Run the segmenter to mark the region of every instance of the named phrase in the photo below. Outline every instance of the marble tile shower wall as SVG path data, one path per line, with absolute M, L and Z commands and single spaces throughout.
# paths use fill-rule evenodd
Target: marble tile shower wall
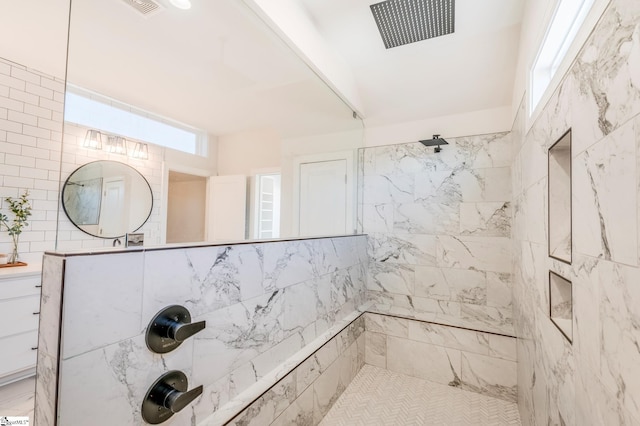
M 508 133 L 494 134 L 447 139 L 449 143 L 439 154 L 419 143 L 411 143 L 361 149 L 359 153 L 359 225 L 362 232 L 369 234 L 369 251 L 372 261 L 368 283 L 368 297 L 375 302 L 373 310 L 481 330 L 513 334 L 511 294 L 511 158 L 512 154 L 511 139 Z
M 409 319 L 369 313 L 365 313 L 365 363 L 403 374 L 442 384 L 460 388 L 465 390 L 515 402 L 517 389 L 516 350 L 516 339 L 513 337 L 481 332 Z
M 520 109 L 512 131 L 515 147 L 513 168 L 514 218 L 513 222 L 514 250 L 514 314 L 518 345 L 518 394 L 521 417 L 524 425 L 558 424 L 569 425 L 640 425 L 640 308 L 639 212 L 640 165 L 640 3 L 636 0 L 612 0 L 599 22 L 558 89 L 530 130 L 526 131 L 524 107 Z M 547 150 L 568 128 L 572 128 L 573 206 L 573 260 L 571 265 L 553 260 L 547 256 Z M 548 270 L 553 270 L 571 281 L 573 289 L 573 344 L 569 343 L 549 319 Z
M 366 236 L 353 236 L 322 239 L 160 250 L 66 257 L 65 261 L 64 303 L 59 401 L 59 425 L 136 424 L 140 422 L 140 405 L 148 386 L 165 371 L 178 368 L 187 374 L 191 387 L 204 384 L 204 393 L 197 403 L 179 413 L 165 424 L 198 423 L 240 394 L 308 344 L 339 320 L 353 313 L 365 298 Z M 207 328 L 169 354 L 155 356 L 145 346 L 144 333 L 150 319 L 162 308 L 171 304 L 183 304 L 191 313 L 194 321 L 206 320 Z M 45 256 L 46 263 L 57 257 Z M 114 306 L 113 310 L 104 310 L 104 306 Z M 95 401 L 110 401 L 96 406 Z

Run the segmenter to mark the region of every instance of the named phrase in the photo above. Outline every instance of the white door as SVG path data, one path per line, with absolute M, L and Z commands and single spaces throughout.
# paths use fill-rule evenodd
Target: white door
M 347 206 L 348 202 L 347 179 L 347 159 L 342 159 L 327 161 L 300 163 L 299 228 L 300 236 L 345 234 L 347 230 Z
M 118 177 L 104 181 L 99 225 L 99 234 L 107 237 L 120 236 L 131 230 L 128 229 L 128 215 L 123 215 L 122 212 L 127 210 L 125 204 L 125 182 L 123 177 Z
M 232 241 L 245 239 L 246 217 L 246 176 L 242 175 L 232 175 L 228 176 L 214 176 L 209 178 L 208 226 L 207 231 L 207 239 L 210 241 L 218 241 L 223 240 Z

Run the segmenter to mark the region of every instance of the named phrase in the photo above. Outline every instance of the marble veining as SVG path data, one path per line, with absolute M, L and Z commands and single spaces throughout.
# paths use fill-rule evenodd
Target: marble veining
M 36 423 L 45 425 L 53 424 L 55 416 L 55 405 L 58 377 L 58 355 L 57 351 L 60 331 L 58 327 L 60 320 L 60 300 L 62 293 L 64 259 L 48 257 L 43 260 L 42 271 L 42 280 L 39 330 L 38 339 L 38 347 L 36 376 L 35 403 L 34 419 Z
M 254 399 L 293 371 L 298 364 L 324 343 L 335 338 L 337 354 L 364 363 L 364 336 L 360 339 L 361 355 L 355 349 L 345 352 L 358 338 L 355 329 L 363 320 L 350 325 L 360 314 L 359 308 L 365 301 L 365 273 L 368 260 L 365 236 L 142 251 L 66 257 L 48 256 L 47 260 L 66 262 L 64 281 L 65 292 L 62 324 L 63 344 L 58 411 L 62 424 L 140 423 L 140 405 L 148 386 L 165 371 L 176 369 L 186 372 L 191 387 L 203 384 L 203 394 L 166 424 L 199 424 L 214 413 L 219 417 L 212 424 L 224 423 L 240 412 Z M 162 307 L 180 303 L 190 311 L 193 321 L 206 321 L 206 328 L 185 342 L 173 352 L 161 356 L 150 353 L 143 340 L 148 322 Z M 295 373 L 262 397 L 268 411 L 256 410 L 256 422 L 265 414 L 272 422 L 299 397 L 294 385 L 298 382 Z M 56 377 L 55 358 L 45 358 L 45 351 L 57 355 L 57 340 L 44 345 L 38 383 L 40 397 L 50 396 Z M 55 313 L 60 311 L 60 299 L 55 299 L 42 321 L 56 320 Z M 63 276 L 59 267 L 45 279 L 50 287 Z M 40 415 L 40 419 L 52 419 L 54 407 L 50 406 Z M 95 400 L 106 401 L 97 412 L 92 409 Z M 319 355 L 320 370 L 327 368 Z M 112 268 L 115 261 L 124 267 Z M 334 337 L 346 326 L 342 336 Z
M 395 372 L 450 386 L 457 387 L 474 392 L 510 401 L 515 401 L 517 392 L 516 353 L 516 338 L 497 335 L 405 318 L 369 313 L 365 313 L 366 336 L 365 341 L 365 363 Z
M 636 146 L 633 122 L 629 123 L 612 133 L 600 143 L 590 148 L 576 158 L 575 186 L 577 206 L 582 213 L 577 218 L 575 226 L 576 230 L 576 244 L 582 246 L 585 254 L 632 265 L 638 265 L 638 248 L 635 239 L 627 238 L 630 232 L 637 236 L 637 222 L 636 218 L 637 192 L 635 175 L 636 161 Z M 587 203 L 595 205 L 595 209 L 587 207 Z
M 510 238 L 512 226 L 511 168 L 511 135 L 504 133 L 446 139 L 450 143 L 438 154 L 417 143 L 410 143 L 360 149 L 360 203 L 358 222 L 362 232 L 369 234 L 368 250 L 371 260 L 367 281 L 368 297 L 375 303 L 372 310 L 432 320 L 438 317 L 440 321 L 484 329 L 499 330 L 511 334 L 510 308 L 511 274 Z
M 247 389 L 202 421 L 200 425 L 219 425 L 232 418 L 229 424 L 244 425 L 288 424 L 284 421 L 291 418 L 316 423 L 321 419 L 364 364 L 364 317 L 354 314 L 341 321 L 301 351 L 264 377 L 254 386 Z
M 523 425 L 555 424 L 574 425 L 599 424 L 640 425 L 640 391 L 636 371 L 640 361 L 640 322 L 637 317 L 639 270 L 639 192 L 638 129 L 640 106 L 640 3 L 633 0 L 612 0 L 549 102 L 528 131 L 525 126 L 525 109 L 520 107 L 512 132 L 516 149 L 513 164 L 514 220 L 513 224 L 514 252 L 514 323 L 517 336 L 518 366 L 518 402 Z M 572 263 L 568 265 L 548 258 L 545 216 L 547 176 L 542 164 L 547 148 L 570 128 L 572 132 L 572 186 L 573 220 Z M 571 281 L 573 318 L 569 320 L 569 302 L 549 293 L 548 270 L 553 271 Z M 565 339 L 549 318 L 550 311 L 573 330 L 573 344 Z

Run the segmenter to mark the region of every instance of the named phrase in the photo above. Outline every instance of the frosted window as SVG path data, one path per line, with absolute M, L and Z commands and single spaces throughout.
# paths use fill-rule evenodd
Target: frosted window
M 119 105 L 115 105 L 88 97 L 82 94 L 67 91 L 65 101 L 65 121 L 88 127 L 94 129 L 158 145 L 192 154 L 206 155 L 203 133 L 183 127 L 168 123 L 142 111 L 128 110 Z
M 554 76 L 595 0 L 560 0 L 554 14 L 531 71 L 530 92 L 530 111 L 533 112 L 537 106 Z

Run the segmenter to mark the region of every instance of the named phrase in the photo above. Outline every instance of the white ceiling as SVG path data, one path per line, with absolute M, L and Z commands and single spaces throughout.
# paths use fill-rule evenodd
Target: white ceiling
M 352 69 L 366 115 L 366 125 L 382 125 L 462 113 L 510 105 L 517 59 L 521 24 L 525 0 L 456 0 L 455 30 L 453 34 L 390 49 L 385 49 L 369 7 L 380 0 L 296 0 L 302 5 L 330 48 L 341 55 Z
M 156 16 L 143 18 L 120 0 L 85 0 L 73 2 L 69 48 L 68 78 L 71 83 L 218 135 L 268 127 L 277 131 L 284 137 L 353 129 L 360 125 L 351 118 L 351 112 L 244 4 L 254 0 L 192 0 L 193 8 L 187 11 L 175 9 L 165 0 L 157 0 L 166 7 Z M 465 113 L 510 105 L 520 36 L 520 28 L 525 0 L 456 0 L 456 30 L 454 34 L 386 50 L 368 6 L 376 0 L 291 0 L 305 11 L 328 48 L 347 64 L 354 76 L 369 127 Z
M 0 57 L 58 78 L 62 80 L 65 75 L 68 18 L 69 14 L 69 0 L 21 0 L 19 1 L 0 1 Z
M 215 134 L 220 135 L 262 128 L 274 129 L 284 137 L 304 135 L 358 128 L 362 125 L 351 116 L 351 111 L 243 2 L 236 0 L 192 0 L 193 7 L 187 11 L 174 8 L 165 0 L 157 0 L 166 7 L 154 16 L 144 17 L 121 0 L 85 0 L 73 2 L 69 43 L 68 82 L 111 98 Z

